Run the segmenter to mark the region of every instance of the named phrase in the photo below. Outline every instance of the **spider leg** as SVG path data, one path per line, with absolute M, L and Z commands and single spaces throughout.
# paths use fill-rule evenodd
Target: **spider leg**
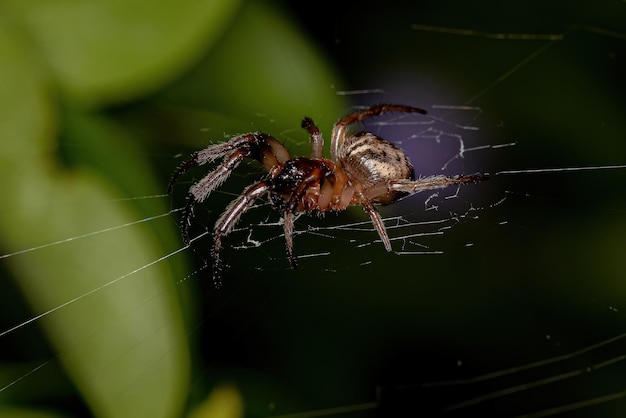
M 230 165 L 226 165 L 222 164 L 222 168 L 234 169 L 241 160 L 236 161 L 232 161 L 234 155 L 253 158 L 262 163 L 268 171 L 277 163 L 283 163 L 291 158 L 290 154 L 284 146 L 276 139 L 268 135 L 261 133 L 249 133 L 234 137 L 230 140 L 226 142 L 212 145 L 203 150 L 193 153 L 190 159 L 182 163 L 173 174 L 168 184 L 168 194 L 171 194 L 173 188 L 179 177 L 186 173 L 193 166 L 200 165 L 217 160 L 231 154 L 225 161 L 231 160 Z M 215 173 L 226 174 L 221 179 L 213 188 L 217 187 L 227 177 L 229 173 L 221 173 L 217 168 L 209 176 Z M 198 187 L 204 190 L 204 187 Z
M 246 157 L 255 159 L 264 165 L 268 171 L 277 164 L 282 163 L 291 158 L 285 147 L 276 139 L 268 135 L 260 133 L 250 133 L 237 136 L 227 142 L 214 145 L 193 154 L 191 158 L 182 164 L 173 174 L 168 185 L 168 193 L 171 193 L 178 178 L 195 165 L 202 165 L 220 158 L 224 158 L 220 164 L 208 174 L 192 186 L 189 190 L 187 202 L 182 214 L 180 223 L 184 244 L 190 244 L 189 231 L 194 205 L 205 200 L 211 192 L 221 185 L 241 162 Z
M 294 212 L 285 211 L 283 216 L 284 228 L 284 233 L 286 244 L 287 257 L 291 265 L 294 270 L 298 268 L 297 260 L 293 252 L 293 243 L 294 221 Z
M 333 161 L 337 161 L 338 151 L 342 145 L 344 140 L 347 127 L 354 124 L 361 122 L 366 119 L 386 113 L 393 112 L 413 113 L 426 114 L 427 112 L 420 108 L 402 105 L 378 104 L 379 105 L 374 105 L 362 111 L 347 115 L 340 119 L 333 127 L 331 138 L 331 153 Z
M 202 151 L 194 152 L 189 159 L 181 164 L 172 175 L 168 184 L 168 194 L 171 194 L 176 183 L 179 177 L 186 173 L 189 169 L 197 165 L 202 165 L 208 162 L 211 162 L 241 147 L 242 139 L 248 139 L 244 138 L 255 134 L 245 134 L 247 135 L 238 136 L 227 142 L 210 146 L 203 150 Z
M 298 269 L 297 260 L 294 254 L 293 249 L 294 216 L 297 210 L 299 202 L 300 202 L 310 187 L 315 183 L 320 181 L 324 175 L 323 171 L 319 168 L 315 168 L 310 172 L 308 176 L 302 179 L 290 196 L 285 208 L 283 219 L 284 223 L 284 232 L 286 244 L 287 257 L 293 269 Z
M 305 117 L 302 122 L 301 126 L 310 134 L 310 138 L 312 149 L 311 154 L 311 158 L 323 158 L 323 150 L 324 140 L 320 131 L 311 118 Z
M 420 191 L 444 188 L 455 185 L 480 182 L 488 179 L 487 175 L 475 174 L 477 175 L 462 176 L 448 177 L 440 175 L 425 177 L 416 180 L 402 179 L 389 181 L 387 186 L 389 190 L 411 193 L 415 193 Z
M 238 221 L 243 213 L 254 203 L 254 201 L 272 189 L 271 184 L 266 181 L 262 181 L 247 188 L 239 198 L 232 202 L 222 215 L 218 219 L 214 228 L 214 240 L 211 255 L 214 261 L 213 270 L 213 278 L 215 286 L 219 288 L 221 285 L 220 277 L 221 279 L 222 264 L 220 256 L 223 238 L 229 233 Z
M 372 222 L 379 235 L 384 246 L 387 252 L 392 252 L 392 246 L 381 217 L 379 213 L 371 202 L 364 194 L 362 191 L 357 191 L 360 202 L 364 209 L 369 215 Z
M 181 216 L 180 223 L 183 241 L 187 246 L 190 242 L 189 235 L 189 229 L 191 225 L 191 220 L 193 216 L 193 211 L 195 204 L 204 201 L 212 191 L 225 181 L 230 174 L 248 154 L 243 150 L 237 150 L 227 157 L 215 169 L 192 186 L 187 197 L 187 202 Z
M 194 206 L 196 202 L 192 194 L 188 194 L 187 198 L 187 202 L 183 210 L 182 215 L 180 220 L 180 224 L 181 232 L 184 244 L 186 245 L 190 245 L 189 233 L 189 229 L 191 225 L 191 220 L 194 214 Z
M 194 152 L 191 157 L 191 158 L 184 162 L 176 169 L 172 175 L 168 184 L 167 191 L 168 194 L 171 195 L 174 187 L 179 177 L 188 171 L 192 167 L 198 164 L 198 160 L 197 159 L 198 153 Z
M 211 192 L 222 184 L 228 177 L 231 173 L 241 162 L 244 158 L 249 156 L 250 152 L 247 150 L 237 150 L 227 157 L 212 171 L 192 186 L 189 190 L 190 194 L 193 198 L 194 202 L 201 202 L 205 200 Z

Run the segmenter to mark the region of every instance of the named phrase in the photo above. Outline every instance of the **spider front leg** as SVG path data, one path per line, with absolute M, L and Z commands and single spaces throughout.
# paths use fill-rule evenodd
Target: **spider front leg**
M 187 196 L 187 203 L 184 209 L 181 217 L 180 224 L 183 240 L 186 245 L 190 244 L 189 234 L 189 230 L 193 216 L 194 208 L 196 204 L 205 200 L 212 191 L 225 181 L 230 174 L 249 153 L 245 150 L 237 150 L 229 156 L 214 170 L 192 186 Z
M 198 152 L 194 152 L 191 157 L 180 165 L 175 171 L 170 178 L 167 188 L 167 192 L 170 196 L 172 194 L 174 186 L 177 182 L 179 177 L 183 175 L 186 172 L 192 167 L 199 164 L 198 159 Z
M 175 171 L 170 180 L 167 193 L 171 193 L 178 178 L 194 166 L 203 164 L 223 158 L 222 162 L 213 170 L 190 188 L 185 208 L 181 217 L 181 227 L 184 243 L 189 244 L 189 230 L 195 204 L 204 201 L 210 194 L 214 190 L 221 185 L 245 157 L 256 159 L 269 171 L 275 166 L 283 163 L 291 158 L 285 147 L 276 139 L 268 135 L 260 133 L 250 133 L 237 136 L 227 142 L 210 146 L 203 150 L 195 153 Z
M 213 268 L 213 278 L 215 286 L 219 288 L 221 285 L 221 277 L 222 265 L 221 258 L 222 240 L 233 228 L 240 218 L 243 213 L 253 204 L 255 200 L 271 190 L 272 186 L 269 182 L 263 181 L 248 187 L 238 199 L 231 203 L 224 213 L 218 219 L 214 228 L 214 240 L 211 255 L 214 261 Z

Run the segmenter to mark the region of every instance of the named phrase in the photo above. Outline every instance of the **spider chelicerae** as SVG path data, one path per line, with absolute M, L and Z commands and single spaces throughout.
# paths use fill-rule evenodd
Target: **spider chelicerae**
M 208 174 L 191 186 L 181 220 L 182 237 L 186 245 L 190 243 L 189 232 L 194 206 L 208 197 L 210 193 L 223 183 L 234 169 L 246 158 L 257 160 L 269 173 L 265 179 L 250 186 L 221 214 L 214 227 L 214 239 L 211 254 L 213 261 L 213 278 L 216 285 L 220 284 L 222 264 L 220 255 L 224 237 L 231 231 L 242 215 L 257 199 L 268 193 L 272 205 L 282 213 L 287 256 L 292 268 L 298 267 L 293 248 L 294 218 L 297 212 L 316 212 L 341 211 L 352 205 L 361 205 L 368 214 L 386 250 L 392 252 L 392 247 L 382 219 L 375 207 L 376 204 L 390 204 L 411 193 L 482 181 L 487 177 L 480 174 L 450 177 L 439 175 L 415 178 L 412 163 L 404 152 L 393 144 L 371 133 L 363 132 L 352 134 L 346 133 L 348 127 L 369 118 L 390 112 L 427 114 L 425 110 L 408 106 L 388 104 L 379 104 L 341 118 L 333 127 L 331 141 L 331 159 L 323 157 L 324 140 L 320 131 L 311 118 L 305 117 L 300 125 L 309 133 L 312 150 L 310 157 L 292 157 L 284 145 L 272 136 L 258 132 L 248 133 L 236 136 L 226 142 L 213 145 L 196 152 L 173 173 L 167 189 L 170 194 L 179 177 L 194 166 L 209 163 L 221 159 L 220 163 Z

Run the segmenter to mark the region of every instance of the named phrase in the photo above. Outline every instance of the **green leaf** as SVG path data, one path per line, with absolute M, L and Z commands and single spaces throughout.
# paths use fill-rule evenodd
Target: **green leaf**
M 236 0 L 95 0 L 91 1 L 75 0 L 31 0 L 27 1 L 5 1 L 0 4 L 0 9 L 19 22 L 32 38 L 63 89 L 77 100 L 93 105 L 100 105 L 113 102 L 127 101 L 152 90 L 167 80 L 171 79 L 195 60 L 218 39 L 238 9 L 240 1 Z
M 305 152 L 309 147 L 306 134 L 300 129 L 300 122 L 304 116 L 311 116 L 322 130 L 329 133 L 333 123 L 347 111 L 346 101 L 336 94 L 338 76 L 311 42 L 281 13 L 262 2 L 247 2 L 221 41 L 190 74 L 166 91 L 163 97 L 176 103 L 213 111 L 222 115 L 235 116 L 246 122 L 249 130 L 262 130 L 275 135 L 284 130 L 294 130 L 302 140 L 300 152 Z M 222 134 L 217 124 L 207 123 L 213 131 Z
M 164 263 L 149 264 L 166 254 L 149 229 L 136 226 L 94 235 L 85 240 L 77 239 L 5 258 L 6 265 L 30 304 L 35 315 L 43 314 L 33 325 L 39 324 L 52 344 L 60 362 L 83 395 L 95 416 L 176 416 L 186 401 L 189 367 L 186 340 L 170 267 Z M 5 122 L 0 127 L 0 189 L 4 192 L 0 204 L 0 245 L 4 253 L 12 253 L 129 223 L 140 217 L 111 184 L 97 173 L 83 168 L 67 169 L 60 165 L 56 153 L 56 115 L 47 83 L 16 34 L 5 30 L 0 32 L 0 110 Z M 19 383 L 28 384 L 28 377 Z

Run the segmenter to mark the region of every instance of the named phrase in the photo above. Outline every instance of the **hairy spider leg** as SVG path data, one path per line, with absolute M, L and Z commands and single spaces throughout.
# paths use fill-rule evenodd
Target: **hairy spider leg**
M 171 177 L 167 187 L 168 194 L 172 194 L 173 188 L 179 177 L 186 173 L 189 169 L 197 165 L 202 165 L 208 162 L 211 162 L 237 150 L 247 150 L 253 157 L 263 164 L 268 171 L 274 165 L 271 163 L 277 161 L 284 162 L 292 158 L 286 148 L 277 140 L 269 135 L 261 133 L 248 133 L 231 138 L 228 142 L 212 145 L 201 151 L 194 152 L 189 159 L 181 164 L 176 170 Z
M 285 147 L 276 139 L 266 134 L 258 133 L 250 133 L 235 137 L 225 143 L 216 144 L 196 153 L 176 170 L 172 177 L 168 186 L 168 193 L 171 193 L 174 184 L 179 177 L 195 165 L 202 165 L 220 158 L 226 156 L 216 168 L 191 187 L 187 199 L 187 203 L 183 211 L 180 222 L 183 240 L 187 246 L 190 242 L 189 233 L 194 205 L 205 200 L 211 192 L 221 185 L 241 162 L 246 157 L 257 159 L 268 171 L 279 163 L 283 163 L 291 158 Z
M 331 154 L 333 161 L 338 162 L 339 149 L 343 144 L 346 132 L 348 126 L 361 122 L 366 119 L 384 114 L 385 113 L 394 112 L 411 113 L 428 114 L 425 110 L 415 107 L 401 105 L 383 104 L 376 104 L 362 111 L 347 115 L 341 118 L 333 127 L 331 138 Z
M 455 185 L 480 182 L 488 179 L 488 175 L 476 174 L 475 175 L 448 177 L 440 175 L 420 178 L 416 180 L 402 179 L 389 181 L 387 186 L 389 190 L 399 191 L 403 192 L 414 193 L 422 191 L 444 188 Z
M 193 216 L 194 205 L 205 200 L 212 191 L 225 181 L 230 174 L 240 163 L 245 157 L 249 156 L 248 150 L 237 150 L 223 160 L 214 170 L 192 186 L 187 196 L 187 202 L 181 216 L 180 224 L 183 240 L 186 245 L 190 244 L 189 234 L 189 230 Z
M 319 129 L 315 124 L 311 118 L 305 117 L 302 122 L 301 126 L 309 133 L 312 148 L 311 153 L 311 158 L 317 158 L 315 159 L 323 158 L 323 152 L 324 140 L 322 135 Z
M 248 187 L 239 198 L 232 202 L 217 220 L 214 229 L 214 240 L 211 255 L 214 261 L 213 268 L 213 276 L 214 284 L 218 289 L 221 285 L 221 274 L 222 264 L 220 255 L 222 247 L 222 240 L 232 229 L 246 210 L 254 203 L 254 201 L 272 189 L 272 184 L 268 181 L 262 181 Z
M 392 246 L 385 227 L 381 217 L 379 213 L 371 202 L 366 196 L 361 187 L 358 187 L 355 193 L 356 193 L 360 203 L 363 207 L 366 213 L 368 213 L 373 224 L 378 233 L 385 248 L 387 252 L 392 252 Z
M 259 134 L 245 134 L 231 139 L 230 141 L 210 146 L 203 150 L 194 152 L 189 159 L 181 164 L 172 175 L 168 184 L 167 192 L 171 195 L 173 188 L 179 177 L 186 173 L 191 168 L 197 165 L 202 165 L 222 157 L 236 149 L 242 146 L 242 143 L 250 142 L 250 137 L 254 138 L 254 136 Z

